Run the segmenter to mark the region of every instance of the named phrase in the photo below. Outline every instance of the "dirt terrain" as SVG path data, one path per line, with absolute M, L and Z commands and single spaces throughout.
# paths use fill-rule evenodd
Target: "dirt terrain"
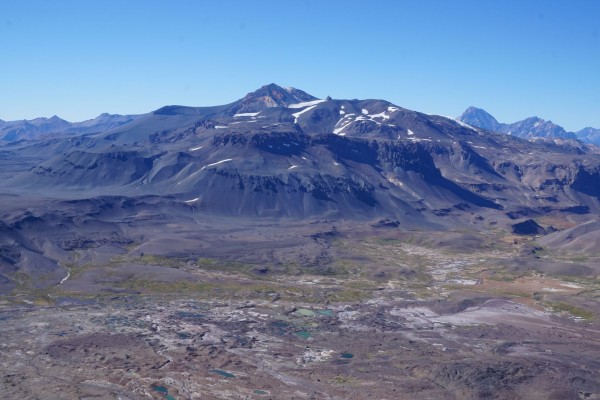
M 0 301 L 1 392 L 8 398 L 121 399 L 428 399 L 600 399 L 600 349 L 598 259 L 578 257 L 540 247 L 530 238 L 504 240 L 510 233 L 415 232 L 374 224 L 316 221 L 311 224 L 214 228 L 190 240 L 168 241 L 170 228 L 155 236 L 147 233 L 145 242 L 110 241 L 66 247 L 71 262 L 60 263 L 65 276 L 51 285 L 35 288 L 24 283 Z M 512 267 L 517 256 L 521 267 Z M 555 265 L 549 272 L 544 265 Z

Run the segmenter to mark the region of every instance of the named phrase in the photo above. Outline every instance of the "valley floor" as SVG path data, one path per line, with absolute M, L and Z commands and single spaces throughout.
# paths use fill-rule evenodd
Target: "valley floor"
M 175 242 L 183 254 L 192 254 L 193 241 L 168 242 L 163 248 L 136 243 L 79 248 L 70 252 L 70 259 L 62 263 L 64 278 L 45 289 L 22 284 L 0 299 L 0 393 L 11 399 L 475 399 L 600 399 L 600 348 L 598 260 L 556 253 L 532 244 L 530 240 L 497 232 L 486 233 L 401 231 L 396 228 L 323 221 L 301 226 L 214 229 L 198 239 L 197 257 L 176 255 Z

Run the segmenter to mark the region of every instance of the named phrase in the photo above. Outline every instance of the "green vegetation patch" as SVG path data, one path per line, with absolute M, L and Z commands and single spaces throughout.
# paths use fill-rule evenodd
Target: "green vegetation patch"
M 315 312 L 309 309 L 299 309 L 295 311 L 295 314 L 300 316 L 307 317 L 313 317 L 315 316 Z
M 592 320 L 595 318 L 595 314 L 588 310 L 578 307 L 572 305 L 564 302 L 549 302 L 544 304 L 553 311 L 559 313 L 567 313 L 575 317 L 580 318 L 586 320 Z

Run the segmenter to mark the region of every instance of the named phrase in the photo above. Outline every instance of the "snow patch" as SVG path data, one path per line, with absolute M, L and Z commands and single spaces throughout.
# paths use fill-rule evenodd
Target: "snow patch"
M 403 182 L 391 176 L 387 178 L 388 181 L 393 184 L 397 186 L 401 187 L 403 186 Z
M 214 166 L 227 162 L 232 161 L 232 159 L 226 159 L 213 163 L 209 164 L 201 168 L 203 169 L 200 170 L 204 170 L 205 168 Z
M 252 113 L 239 113 L 234 115 L 234 118 L 243 117 L 253 117 L 259 114 L 261 112 L 256 112 Z
M 451 279 L 447 282 L 451 284 L 466 285 L 475 285 L 479 282 L 477 280 L 465 279 Z
M 228 127 L 225 125 L 217 125 L 216 124 L 215 129 L 225 129 Z
M 333 133 L 337 135 L 344 136 L 343 130 L 355 121 L 349 121 L 340 127 L 336 128 L 334 128 Z M 342 121 L 341 120 L 337 122 L 339 123 L 338 124 Z
M 414 132 L 409 129 L 407 129 L 407 134 L 410 136 L 414 135 Z
M 371 118 L 374 117 L 381 117 L 386 119 L 390 117 L 382 113 L 372 116 L 368 115 L 368 111 L 365 109 L 362 110 L 363 115 L 358 116 L 353 119 L 352 118 L 355 114 L 351 113 L 346 115 L 339 120 L 336 124 L 333 133 L 337 135 L 344 136 L 343 130 L 347 127 L 354 122 L 363 121 L 368 121 L 378 124 L 376 125 L 381 125 L 382 123 Z
M 382 112 L 377 114 L 371 115 L 371 118 L 379 118 L 388 119 L 391 117 L 384 112 Z
M 204 146 L 196 146 L 198 147 L 189 148 L 189 151 L 195 151 L 199 150 Z
M 183 203 L 189 204 L 199 201 L 199 198 L 198 197 L 190 200 L 183 201 L 185 202 Z
M 326 101 L 321 99 L 322 100 L 317 100 L 305 102 L 297 103 L 295 104 L 291 104 L 287 107 L 293 109 L 302 108 L 306 107 L 315 106 Z
M 258 121 L 256 120 L 249 120 L 245 121 L 243 121 L 233 122 L 229 124 L 231 125 L 246 123 L 254 123 Z
M 462 126 L 471 130 L 477 130 L 474 127 L 457 119 L 453 119 L 455 122 Z
M 367 115 L 369 115 L 369 111 L 367 109 L 363 109 L 361 110 L 362 114 Z
M 442 116 L 442 117 L 450 120 L 460 125 L 461 126 L 476 132 L 478 131 L 477 128 L 474 127 L 468 124 L 463 122 L 456 118 L 449 116 Z
M 67 267 L 67 274 L 65 278 L 63 278 L 57 286 L 59 286 L 65 282 L 65 281 L 69 279 L 71 271 Z
M 289 167 L 288 170 L 291 170 L 298 167 L 297 165 L 293 165 Z
M 342 115 L 346 114 L 346 112 L 342 110 L 341 111 L 340 109 L 339 114 Z
M 294 116 L 295 120 L 294 122 L 297 123 L 298 121 L 298 117 L 304 113 L 309 111 L 315 108 L 317 106 L 315 105 L 308 107 L 301 111 L 291 114 Z
M 388 108 L 389 113 L 390 112 L 394 112 L 399 111 L 399 108 L 398 107 L 390 106 Z

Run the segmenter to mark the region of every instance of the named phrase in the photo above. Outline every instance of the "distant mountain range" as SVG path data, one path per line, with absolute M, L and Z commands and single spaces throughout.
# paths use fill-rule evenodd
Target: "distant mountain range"
M 0 144 L 22 140 L 30 140 L 54 137 L 65 135 L 73 136 L 108 131 L 136 120 L 142 115 L 123 115 L 103 113 L 96 118 L 80 122 L 69 122 L 56 116 L 49 118 L 38 118 L 30 120 L 4 121 L 0 119 Z M 268 107 L 286 107 L 291 104 L 315 100 L 317 99 L 303 91 L 293 88 L 284 88 L 271 84 L 251 93 L 233 107 L 231 111 L 238 114 L 256 112 Z M 161 113 L 176 113 L 180 110 L 191 107 L 169 106 L 157 111 Z
M 108 131 L 136 120 L 142 115 L 123 115 L 103 113 L 96 118 L 80 122 L 69 122 L 56 116 L 49 118 L 38 118 L 30 120 L 4 121 L 0 119 L 0 144 L 22 140 L 30 140 L 67 135 L 71 136 Z M 316 100 L 316 98 L 301 90 L 293 88 L 283 88 L 271 83 L 250 94 L 236 104 L 230 111 L 239 114 L 257 112 L 269 107 L 286 107 L 291 104 Z M 179 106 L 167 106 L 156 112 L 161 113 L 177 113 L 182 110 L 192 108 Z
M 49 118 L 38 118 L 30 120 L 6 121 L 0 120 L 0 144 L 22 140 L 30 140 L 53 137 L 64 135 L 74 136 L 82 134 L 98 133 L 103 132 L 131 123 L 144 115 L 124 115 L 103 113 L 96 118 L 80 122 L 69 122 L 56 116 Z M 530 117 L 514 123 L 501 123 L 485 110 L 475 107 L 469 107 L 456 120 L 478 128 L 526 139 L 544 138 L 553 139 L 579 140 L 585 143 L 600 145 L 600 129 L 588 127 L 576 132 L 568 132 L 561 126 L 537 117 Z M 287 107 L 291 104 L 305 102 L 315 101 L 317 98 L 301 90 L 293 88 L 283 88 L 274 84 L 264 86 L 256 91 L 251 93 L 233 105 L 230 111 L 239 114 L 257 112 L 269 107 Z M 168 106 L 156 111 L 158 113 L 177 113 L 183 109 L 189 109 L 193 107 L 173 106 Z
M 229 104 L 206 107 L 170 105 L 139 116 L 102 115 L 94 120 L 72 124 L 55 117 L 22 122 L 21 126 L 35 131 L 36 140 L 6 142 L 0 152 L 0 181 L 6 190 L 62 196 L 66 193 L 129 196 L 151 195 L 170 196 L 210 214 L 234 216 L 376 218 L 396 219 L 407 225 L 468 224 L 553 212 L 600 212 L 600 155 L 596 149 L 576 141 L 530 141 L 515 137 L 527 135 L 508 130 L 509 135 L 490 132 L 506 128 L 488 114 L 472 109 L 462 117 L 464 121 L 412 111 L 383 100 L 318 99 L 301 90 L 269 84 Z M 573 138 L 562 129 L 539 119 L 513 126 L 546 129 L 546 137 Z M 469 124 L 486 126 L 490 131 L 474 128 Z
M 547 121 L 537 117 L 532 117 L 513 123 L 500 123 L 490 114 L 482 109 L 474 107 L 470 107 L 457 118 L 460 121 L 472 126 L 477 127 L 491 131 L 503 133 L 522 138 L 529 139 L 539 138 L 580 140 L 585 143 L 600 145 L 600 129 L 589 127 L 583 129 L 577 132 L 568 132 L 562 127 L 553 123 L 552 121 Z
M 136 115 L 117 115 L 104 113 L 93 119 L 80 122 L 71 123 L 56 116 L 49 118 L 38 118 L 31 120 L 5 121 L 0 120 L 0 142 L 11 142 L 21 140 L 30 140 L 59 135 L 75 135 L 106 131 L 128 123 L 133 121 L 140 116 Z

